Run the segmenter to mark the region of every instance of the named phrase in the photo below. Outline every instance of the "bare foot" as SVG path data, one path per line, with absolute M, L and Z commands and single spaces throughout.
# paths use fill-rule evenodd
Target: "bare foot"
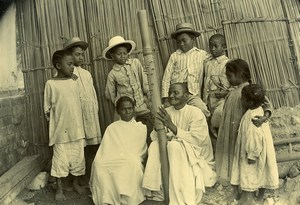
M 233 191 L 227 199 L 227 201 L 229 204 L 233 204 L 232 203 L 237 201 L 238 199 L 239 201 L 240 195 L 238 191 Z
M 66 199 L 65 195 L 64 195 L 62 190 L 58 190 L 55 195 L 55 200 L 58 201 L 62 201 L 66 200 Z
M 82 195 L 86 193 L 86 192 L 85 188 L 81 187 L 78 183 L 74 183 L 73 185 L 73 189 L 79 194 Z

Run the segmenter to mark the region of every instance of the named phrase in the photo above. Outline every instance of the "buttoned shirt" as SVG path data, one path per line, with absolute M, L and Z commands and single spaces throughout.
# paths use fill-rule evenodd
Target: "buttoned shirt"
M 227 56 L 223 55 L 216 58 L 211 57 L 206 60 L 204 64 L 204 75 L 205 75 L 204 79 L 203 100 L 205 102 L 207 102 L 208 97 L 211 92 L 219 90 L 227 90 L 230 86 L 230 84 L 227 79 L 225 65 L 228 61 L 229 60 Z
M 167 65 L 165 70 L 162 82 L 162 97 L 168 97 L 169 88 L 171 84 L 176 83 L 188 82 L 188 88 L 190 93 L 201 96 L 201 89 L 203 81 L 203 62 L 208 56 L 206 51 L 194 47 L 187 52 L 183 52 L 179 49 L 172 53 L 170 57 Z
M 136 106 L 135 108 L 137 113 L 145 113 L 150 112 L 144 100 L 144 95 L 147 95 L 149 92 L 149 87 L 146 73 L 143 68 L 139 60 L 135 58 L 131 59 L 128 59 L 124 65 L 116 64 L 113 65 L 113 69 L 109 72 L 107 80 L 106 88 L 105 93 L 106 97 L 110 100 L 115 104 L 118 99 L 123 96 L 128 96 L 132 98 L 136 101 Z

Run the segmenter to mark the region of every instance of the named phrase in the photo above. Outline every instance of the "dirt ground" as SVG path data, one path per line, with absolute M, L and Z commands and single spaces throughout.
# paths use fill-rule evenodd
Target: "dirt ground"
M 280 178 L 280 186 L 278 190 L 268 191 L 265 193 L 263 205 L 300 205 L 300 160 L 283 163 L 278 163 L 278 166 Z M 69 187 L 65 192 L 67 200 L 63 202 L 57 202 L 54 200 L 55 186 L 54 187 L 50 180 L 45 187 L 37 191 L 31 191 L 25 188 L 11 204 L 12 205 L 57 205 L 61 204 L 66 205 L 93 205 L 91 194 L 86 183 L 87 194 L 80 196 Z M 287 139 L 287 138 L 300 137 L 300 105 L 293 108 L 287 107 L 280 108 L 274 111 L 270 120 L 271 129 L 274 140 Z M 238 203 L 236 202 L 230 203 L 227 199 L 231 192 L 231 187 L 223 187 L 217 184 L 214 187 L 206 189 L 206 193 L 204 194 L 200 205 L 233 205 Z M 278 155 L 290 152 L 288 151 L 296 152 L 300 152 L 300 143 L 292 145 L 292 149 L 288 145 L 284 146 L 276 147 L 277 156 Z M 145 200 L 141 205 L 163 205 L 165 203 Z

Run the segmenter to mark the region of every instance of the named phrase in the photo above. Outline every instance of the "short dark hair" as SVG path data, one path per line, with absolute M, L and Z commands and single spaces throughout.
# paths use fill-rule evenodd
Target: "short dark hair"
M 55 68 L 58 68 L 56 67 L 57 63 L 61 63 L 62 58 L 67 55 L 71 55 L 69 51 L 65 50 L 58 50 L 54 52 L 52 56 L 52 63 Z
M 253 106 L 250 108 L 252 109 L 256 108 L 262 105 L 264 101 L 265 97 L 265 90 L 260 85 L 256 84 L 252 84 L 245 86 L 242 90 L 242 97 L 249 101 L 253 102 Z
M 217 33 L 219 34 L 215 34 L 213 35 L 209 38 L 209 42 L 214 39 L 216 39 L 220 40 L 223 46 L 226 46 L 226 40 L 224 35 Z
M 248 63 L 245 60 L 241 59 L 235 59 L 228 61 L 225 66 L 226 68 L 226 72 L 233 73 L 236 75 L 236 74 L 240 74 L 243 80 L 248 81 L 250 83 L 252 82 L 251 77 L 251 75 Z
M 122 103 L 125 102 L 130 102 L 133 106 L 134 108 L 136 104 L 135 100 L 128 96 L 123 96 L 119 98 L 116 103 L 116 110 L 119 114 L 119 110 L 120 108 Z

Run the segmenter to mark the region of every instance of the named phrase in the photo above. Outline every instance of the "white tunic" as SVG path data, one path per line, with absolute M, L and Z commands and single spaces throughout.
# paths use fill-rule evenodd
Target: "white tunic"
M 49 132 L 49 146 L 58 143 L 64 143 L 73 141 L 84 138 L 84 132 L 82 114 L 81 106 L 79 97 L 77 87 L 76 81 L 69 79 L 65 79 L 55 78 L 47 81 L 44 90 L 44 113 L 50 113 Z
M 142 188 L 142 181 L 144 168 L 142 162 L 147 152 L 146 137 L 147 133 L 146 126 L 141 123 L 134 120 L 128 122 L 120 120 L 109 125 L 106 130 L 101 144 L 98 150 L 92 166 L 90 185 L 93 197 L 93 200 L 96 205 L 109 204 L 119 205 L 121 204 L 136 205 L 145 200 L 144 194 Z
M 212 170 L 213 160 L 213 153 L 210 138 L 208 132 L 208 128 L 205 117 L 201 110 L 193 106 L 185 105 L 182 109 L 176 110 L 173 106 L 166 109 L 170 116 L 172 121 L 177 127 L 177 134 L 175 137 L 173 133 L 167 133 L 173 135 L 173 139 L 169 141 L 167 146 L 170 170 L 169 177 L 169 184 L 170 204 L 182 204 L 195 205 L 201 200 L 202 194 L 205 190 L 205 186 L 213 186 L 216 180 L 216 173 Z M 158 145 L 158 141 L 153 141 L 150 146 L 148 152 L 148 158 L 142 186 L 150 191 L 147 191 L 147 195 L 156 197 L 156 192 L 162 191 L 161 176 Z M 156 132 L 152 132 L 152 139 L 155 139 Z

